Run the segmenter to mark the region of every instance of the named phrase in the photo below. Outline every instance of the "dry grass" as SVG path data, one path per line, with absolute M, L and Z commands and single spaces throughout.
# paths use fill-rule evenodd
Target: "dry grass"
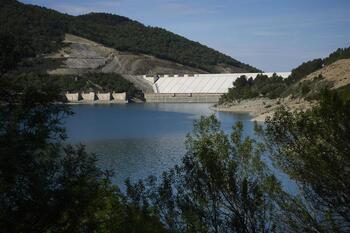
M 350 83 L 350 59 L 342 59 L 331 64 L 309 75 L 304 79 L 302 80 L 311 80 L 315 77 L 317 77 L 321 74 L 325 79 L 326 80 L 333 83 L 333 89 L 337 89 L 343 86 L 349 85 Z

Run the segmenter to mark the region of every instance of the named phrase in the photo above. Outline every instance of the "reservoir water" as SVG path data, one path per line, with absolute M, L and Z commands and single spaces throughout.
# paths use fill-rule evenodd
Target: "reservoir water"
M 160 176 L 162 172 L 171 168 L 180 163 L 182 158 L 186 151 L 184 142 L 187 134 L 191 132 L 194 120 L 199 119 L 201 115 L 209 115 L 214 113 L 210 108 L 210 104 L 129 104 L 125 105 L 85 105 L 73 106 L 72 109 L 75 113 L 72 117 L 68 118 L 66 123 L 69 142 L 74 143 L 81 143 L 85 145 L 88 151 L 98 155 L 98 162 L 99 166 L 105 169 L 113 169 L 115 173 L 114 182 L 122 187 L 125 179 L 129 177 L 133 181 L 140 179 L 146 178 L 150 175 Z M 222 129 L 229 133 L 233 125 L 238 121 L 242 121 L 245 126 L 245 134 L 249 135 L 253 133 L 253 124 L 250 120 L 250 116 L 246 114 L 224 113 L 215 113 L 221 122 Z

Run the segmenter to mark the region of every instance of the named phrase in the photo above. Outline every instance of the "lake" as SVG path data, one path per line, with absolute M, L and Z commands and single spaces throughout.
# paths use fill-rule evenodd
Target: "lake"
M 162 104 L 137 104 L 115 105 L 79 105 L 71 107 L 75 114 L 66 121 L 67 131 L 70 143 L 84 143 L 88 151 L 98 154 L 98 165 L 104 169 L 113 169 L 115 173 L 114 181 L 117 185 L 122 186 L 125 179 L 129 177 L 134 181 L 145 178 L 151 175 L 159 176 L 162 172 L 179 164 L 186 151 L 184 143 L 186 135 L 192 131 L 193 121 L 203 115 L 215 114 L 221 122 L 223 130 L 229 133 L 233 125 L 238 121 L 244 122 L 245 128 L 245 134 L 251 135 L 253 132 L 253 123 L 250 121 L 251 117 L 247 114 L 225 113 L 214 113 L 210 108 L 210 104 Z

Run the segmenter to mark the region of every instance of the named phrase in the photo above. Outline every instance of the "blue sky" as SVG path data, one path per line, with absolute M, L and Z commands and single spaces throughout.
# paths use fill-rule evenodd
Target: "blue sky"
M 44 6 L 63 12 L 75 15 L 91 12 L 107 12 L 125 16 L 139 21 L 147 25 L 161 27 L 213 48 L 231 56 L 241 61 L 267 71 L 288 71 L 305 61 L 315 58 L 324 57 L 337 48 L 350 46 L 350 0 L 176 0 L 46 0 L 22 0 L 22 2 Z

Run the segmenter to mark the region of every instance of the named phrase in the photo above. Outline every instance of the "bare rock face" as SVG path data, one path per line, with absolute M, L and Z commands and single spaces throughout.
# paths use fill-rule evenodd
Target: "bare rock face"
M 50 58 L 56 58 L 63 59 L 63 66 L 48 71 L 49 74 L 77 74 L 89 72 L 118 73 L 122 75 L 142 75 L 146 74 L 150 75 L 161 74 L 182 74 L 205 73 L 205 71 L 186 66 L 173 62 L 142 54 L 134 54 L 126 52 L 121 52 L 114 49 L 108 48 L 97 43 L 74 35 L 66 34 L 64 42 L 67 45 L 58 52 L 47 57 Z

